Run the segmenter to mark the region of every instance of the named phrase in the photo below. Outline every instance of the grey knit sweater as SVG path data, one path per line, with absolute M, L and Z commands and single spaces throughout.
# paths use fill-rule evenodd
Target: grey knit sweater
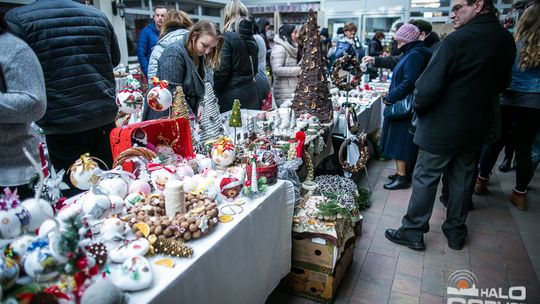
M 0 182 L 0 186 L 10 186 L 21 185 L 29 182 L 29 174 L 34 171 L 23 153 L 23 146 L 30 151 L 37 161 L 39 161 L 38 138 L 30 125 L 32 121 L 36 121 L 44 115 L 46 108 L 46 94 L 43 74 L 41 66 L 36 56 L 30 47 L 23 41 L 8 33 L 2 33 L 0 37 L 0 70 L 3 80 L 0 91 Z M 14 172 L 19 173 L 14 176 Z M 10 180 L 6 184 L 6 179 Z

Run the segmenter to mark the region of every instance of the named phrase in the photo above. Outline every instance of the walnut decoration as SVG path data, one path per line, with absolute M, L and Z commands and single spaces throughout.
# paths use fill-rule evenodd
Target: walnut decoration
M 364 169 L 369 158 L 369 152 L 368 148 L 366 144 L 366 135 L 362 134 L 359 138 L 348 138 L 344 141 L 340 147 L 338 157 L 343 170 L 352 173 L 356 173 Z M 344 153 L 347 146 L 352 143 L 357 144 L 360 155 L 355 165 L 353 165 L 344 160 Z
M 127 217 L 127 220 L 134 234 L 138 237 L 146 236 L 140 228 L 139 222 L 146 223 L 149 227 L 148 238 L 165 239 L 179 240 L 188 241 L 192 239 L 197 239 L 211 231 L 218 221 L 218 213 L 217 204 L 212 200 L 200 194 L 186 193 L 185 198 L 186 214 L 177 213 L 174 218 L 170 219 L 165 214 L 165 203 L 163 195 L 154 195 L 149 197 L 143 202 L 138 202 Z
M 358 86 L 358 80 L 362 74 L 359 60 L 355 57 L 347 54 L 335 60 L 332 69 L 331 78 L 332 82 L 339 90 L 346 91 L 350 91 L 354 89 Z M 347 77 L 343 80 L 338 73 L 341 71 L 345 71 L 352 76 L 352 80 L 348 81 Z

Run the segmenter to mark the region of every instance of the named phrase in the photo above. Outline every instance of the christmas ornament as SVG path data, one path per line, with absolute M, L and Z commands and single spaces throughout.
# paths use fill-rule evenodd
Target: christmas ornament
M 87 255 L 88 255 L 94 259 L 99 268 L 103 268 L 104 267 L 108 259 L 108 253 L 107 248 L 104 243 L 99 242 L 88 245 L 86 249 Z
M 220 193 L 225 199 L 232 200 L 236 199 L 240 194 L 243 186 L 243 182 L 238 179 L 234 177 L 223 177 L 221 180 L 219 185 L 220 189 Z
M 120 246 L 115 248 L 110 251 L 109 256 L 112 262 L 117 263 L 121 263 L 125 261 L 130 258 L 138 256 L 144 256 L 148 252 L 150 245 L 147 239 L 143 238 L 132 240 L 127 240 Z
M 135 291 L 145 289 L 152 285 L 153 278 L 153 274 L 151 266 L 148 260 L 141 256 L 134 256 L 127 259 L 123 262 L 120 270 L 115 271 L 111 271 L 110 278 L 115 285 L 122 290 L 129 291 Z
M 97 187 L 92 187 L 89 191 L 82 195 L 78 200 L 78 201 L 82 208 L 83 213 L 92 219 L 97 220 L 104 218 L 111 212 L 111 203 L 109 198 L 104 189 Z
M 148 194 L 151 192 L 151 188 L 147 181 L 143 180 L 134 180 L 130 183 L 128 191 L 130 193 L 141 193 Z
M 59 275 L 58 268 L 58 260 L 53 255 L 49 246 L 49 242 L 48 238 L 38 238 L 28 247 L 24 260 L 24 269 L 26 274 L 38 282 L 45 282 L 50 280 Z
M 161 192 L 165 189 L 165 185 L 167 181 L 172 179 L 176 179 L 176 168 L 173 166 L 164 166 L 160 164 L 150 163 L 147 167 L 148 171 L 151 172 L 150 176 L 152 184 L 155 190 Z
M 101 234 L 103 239 L 108 241 L 111 240 L 118 239 L 122 239 L 126 231 L 125 223 L 121 220 L 119 218 L 113 217 L 111 218 L 107 218 L 103 223 L 101 226 L 100 231 Z
M 316 14 L 311 8 L 308 13 L 308 17 L 306 35 L 301 64 L 301 70 L 293 101 L 293 109 L 298 113 L 310 113 L 318 117 L 322 123 L 327 123 L 332 120 L 333 112 L 333 108 L 326 75 L 326 65 L 323 61 L 318 27 Z
M 212 84 L 205 82 L 205 94 L 199 109 L 200 116 L 201 118 L 199 123 L 200 131 L 200 141 L 205 142 L 209 140 L 213 140 L 219 138 L 224 132 L 223 125 L 221 124 L 221 120 L 218 101 L 214 93 Z
M 212 159 L 217 165 L 219 167 L 223 168 L 233 163 L 236 153 L 235 146 L 232 142 L 228 137 L 221 137 L 213 143 L 211 154 Z
M 102 177 L 97 185 L 103 189 L 109 195 L 113 195 L 121 197 L 122 199 L 126 197 L 128 193 L 128 183 L 123 178 L 119 176 L 114 175 L 109 177 Z
M 173 100 L 172 106 L 170 112 L 169 118 L 177 118 L 182 117 L 189 121 L 189 111 L 188 106 L 185 99 L 185 93 L 184 95 L 183 89 L 181 85 L 178 85 L 175 90 Z
M 171 106 L 172 102 L 172 96 L 168 89 L 168 81 L 164 80 L 160 81 L 157 77 L 152 77 L 152 82 L 154 83 L 154 87 L 148 92 L 147 97 L 147 102 L 149 107 L 155 111 L 159 112 L 167 110 Z
M 39 227 L 46 219 L 54 217 L 54 212 L 52 207 L 48 201 L 41 199 L 37 200 L 33 199 L 28 199 L 23 202 L 21 206 L 26 209 L 30 216 L 30 220 L 27 226 L 25 227 L 27 231 L 32 232 L 39 228 Z
M 17 262 L 9 257 L 6 257 L 0 254 L 0 285 L 1 289 L 6 290 L 10 288 L 15 282 L 19 276 L 19 268 Z
M 86 289 L 82 295 L 80 303 L 83 304 L 93 304 L 97 303 L 102 304 L 112 304 L 125 303 L 124 296 L 122 292 L 117 286 L 113 284 L 109 278 L 99 278 Z
M 26 235 L 21 235 L 13 240 L 8 246 L 4 248 L 4 256 L 11 258 L 15 261 L 22 267 L 22 261 L 23 257 L 26 253 L 28 248 L 34 240 L 36 236 Z
M 134 114 L 140 112 L 144 101 L 144 97 L 140 91 L 132 88 L 127 87 L 121 90 L 117 93 L 115 101 L 120 111 L 126 114 Z
M 111 206 L 110 210 L 112 215 L 118 215 L 123 213 L 125 204 L 124 199 L 117 195 L 109 195 L 109 199 L 111 204 Z
M 26 209 L 22 207 L 17 195 L 17 191 L 11 192 L 10 188 L 4 188 L 4 194 L 0 196 L 0 238 L 7 239 L 16 237 L 22 233 L 23 227 L 30 223 L 30 215 Z
M 87 190 L 98 183 L 102 171 L 99 167 L 97 161 L 101 162 L 104 166 L 104 162 L 97 158 L 89 156 L 91 155 L 87 153 L 83 155 L 69 167 L 70 180 L 73 185 L 79 189 L 83 190 Z

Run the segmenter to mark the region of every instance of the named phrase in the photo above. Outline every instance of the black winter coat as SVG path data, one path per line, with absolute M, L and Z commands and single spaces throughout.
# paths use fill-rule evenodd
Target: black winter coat
M 120 53 L 117 40 L 111 24 L 104 13 L 94 8 L 69 0 L 41 0 L 11 10 L 4 16 L 12 32 L 27 42 L 37 55 L 44 73 L 47 95 L 47 108 L 45 116 L 36 123 L 48 134 L 68 134 L 93 129 L 113 122 L 118 109 L 115 103 L 115 85 L 113 67 L 120 63 Z
M 239 99 L 242 109 L 260 109 L 259 97 L 256 85 L 256 76 L 258 68 L 258 47 L 257 43 L 253 37 L 253 22 L 246 20 L 242 20 L 239 26 L 239 33 L 235 32 L 224 32 L 224 38 L 225 42 L 221 52 L 221 64 L 218 70 L 214 74 L 214 91 L 219 100 L 220 108 L 221 113 L 231 110 L 234 99 Z
M 438 49 L 424 72 L 416 84 L 414 107 L 418 115 L 418 124 L 414 142 L 422 149 L 434 154 L 447 155 L 477 150 L 485 143 L 489 141 L 496 110 L 497 96 L 510 84 L 511 70 L 516 51 L 512 35 L 500 25 L 499 20 L 492 14 L 486 13 L 478 16 L 442 40 Z

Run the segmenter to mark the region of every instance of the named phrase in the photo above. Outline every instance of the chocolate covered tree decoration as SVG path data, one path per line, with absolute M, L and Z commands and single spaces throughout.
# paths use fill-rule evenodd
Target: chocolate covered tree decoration
M 185 118 L 189 121 L 189 112 L 182 86 L 177 86 L 174 93 L 173 102 L 170 111 L 170 118 L 177 118 L 181 117 Z
M 236 145 L 236 128 L 238 127 L 242 127 L 242 120 L 240 106 L 240 102 L 238 99 L 234 99 L 232 109 L 229 121 L 229 126 L 234 128 L 234 142 Z
M 318 27 L 316 19 L 316 13 L 310 9 L 308 16 L 306 35 L 302 57 L 301 66 L 301 70 L 293 101 L 293 108 L 297 115 L 308 113 L 317 117 L 321 123 L 327 123 L 332 120 L 333 110 L 330 92 L 328 86 L 328 80 L 326 76 L 326 66 L 322 57 Z
M 222 135 L 224 131 L 222 126 L 220 114 L 218 101 L 214 93 L 212 85 L 206 81 L 205 86 L 205 94 L 201 105 L 202 109 L 201 120 L 199 125 L 201 131 L 200 138 L 203 143 L 209 140 L 216 139 Z

